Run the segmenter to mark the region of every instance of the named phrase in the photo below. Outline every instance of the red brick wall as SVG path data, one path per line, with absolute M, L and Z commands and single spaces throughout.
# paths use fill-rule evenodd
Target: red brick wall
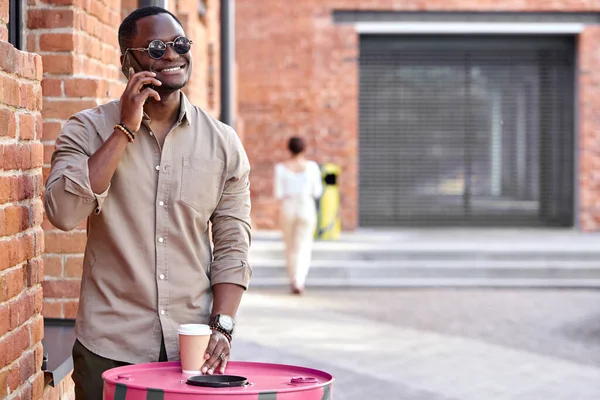
M 580 119 L 579 134 L 580 138 L 579 149 L 579 207 L 581 228 L 586 231 L 596 231 L 600 229 L 600 178 L 597 173 L 600 169 L 600 46 L 600 26 L 587 28 L 579 39 L 579 93 Z
M 118 26 L 121 20 L 120 1 L 72 0 L 29 0 L 26 13 L 27 29 L 27 49 L 41 54 L 44 64 L 44 76 L 42 84 L 44 100 L 43 113 L 44 180 L 47 176 L 56 138 L 64 122 L 74 113 L 119 97 L 124 87 L 121 81 L 117 35 Z M 74 318 L 76 314 L 81 274 L 82 254 L 85 244 L 85 224 L 70 232 L 64 233 L 55 228 L 45 219 L 43 225 L 46 241 L 44 293 L 44 317 Z
M 171 10 L 182 23 L 187 36 L 194 42 L 192 46 L 193 62 L 193 76 L 184 91 L 192 103 L 205 109 L 218 119 L 219 115 L 219 72 L 219 33 L 220 25 L 219 20 L 220 0 L 205 0 L 206 13 L 202 18 L 198 12 L 198 0 L 178 0 L 176 4 L 176 10 L 173 6 Z
M 44 389 L 44 378 L 41 369 L 43 353 L 41 342 L 43 336 L 42 293 L 43 262 L 42 258 L 44 239 L 41 227 L 43 212 L 41 196 L 43 186 L 42 177 L 43 149 L 41 142 L 41 87 L 42 61 L 39 56 L 18 51 L 5 41 L 0 41 L 0 103 L 0 399 L 38 399 Z M 0 35 L 2 40 L 6 39 L 6 23 L 8 19 L 8 2 L 0 2 Z
M 319 162 L 335 162 L 341 165 L 342 218 L 344 230 L 357 227 L 358 207 L 358 37 L 352 26 L 332 24 L 332 10 L 458 11 L 600 11 L 600 2 L 596 0 L 375 0 L 367 2 L 360 0 L 308 0 L 286 3 L 275 0 L 262 0 L 258 2 L 241 1 L 236 3 L 236 41 L 239 78 L 239 110 L 244 122 L 244 140 L 252 165 L 253 222 L 256 228 L 277 228 L 277 208 L 272 193 L 273 164 L 287 157 L 286 142 L 291 135 L 303 135 L 308 141 L 308 156 Z M 600 184 L 594 174 L 594 167 L 600 166 L 600 159 L 595 139 L 598 135 L 600 122 L 596 116 L 600 113 L 600 100 L 597 95 L 600 78 L 600 53 L 598 28 L 591 27 L 582 35 L 579 74 L 581 86 L 580 107 L 582 147 L 580 170 L 581 200 L 579 206 L 581 228 L 587 230 L 600 228 Z

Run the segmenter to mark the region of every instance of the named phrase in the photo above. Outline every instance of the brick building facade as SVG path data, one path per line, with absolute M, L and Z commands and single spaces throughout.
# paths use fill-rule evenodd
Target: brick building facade
M 122 19 L 137 6 L 137 0 L 24 0 L 0 1 L 0 146 L 0 322 L 0 397 L 8 399 L 66 399 L 74 397 L 71 378 L 64 379 L 53 388 L 48 385 L 41 370 L 43 353 L 42 346 L 44 319 L 70 319 L 76 316 L 86 235 L 84 224 L 69 232 L 63 232 L 53 227 L 43 215 L 42 193 L 56 139 L 64 123 L 73 113 L 117 99 L 125 86 L 120 69 L 117 29 Z M 194 44 L 194 75 L 185 92 L 193 103 L 204 108 L 217 117 L 220 109 L 219 81 L 219 14 L 220 0 L 181 0 L 169 2 L 169 9 L 177 15 Z M 22 52 L 9 43 L 9 5 L 20 3 Z
M 43 162 L 41 110 L 42 100 L 40 83 L 42 78 L 42 61 L 40 56 L 19 51 L 6 42 L 7 36 L 8 9 L 0 7 L 0 85 L 2 95 L 0 99 L 0 398 L 39 399 L 44 389 L 44 377 L 41 371 L 43 353 L 41 341 L 43 336 L 42 295 L 43 264 L 42 259 L 44 240 L 42 228 L 43 206 L 41 199 L 43 184 L 41 167 Z
M 387 202 L 375 198 L 359 185 L 372 177 L 376 180 L 379 173 L 393 177 L 393 172 L 377 165 L 377 156 L 384 156 L 386 143 L 378 144 L 377 151 L 367 159 L 371 144 L 363 141 L 360 113 L 365 113 L 361 97 L 370 88 L 361 86 L 361 44 L 366 36 L 353 21 L 396 22 L 385 34 L 403 46 L 411 46 L 410 38 L 418 33 L 434 40 L 447 37 L 456 26 L 448 22 L 460 23 L 457 36 L 482 37 L 494 22 L 503 21 L 500 36 L 505 36 L 512 29 L 520 30 L 516 42 L 522 37 L 539 38 L 540 34 L 532 34 L 539 28 L 548 28 L 547 37 L 560 35 L 561 21 L 581 22 L 582 17 L 586 21 L 578 32 L 562 33 L 572 39 L 575 47 L 573 79 L 576 83 L 575 100 L 570 102 L 577 125 L 570 138 L 576 154 L 573 181 L 547 195 L 565 196 L 567 202 L 573 201 L 562 224 L 586 231 L 596 230 L 600 227 L 599 190 L 596 168 L 600 159 L 596 142 L 600 130 L 598 92 L 600 80 L 599 58 L 600 54 L 600 4 L 595 0 L 520 0 L 516 1 L 472 0 L 453 1 L 441 0 L 384 0 L 372 1 L 348 0 L 308 0 L 287 4 L 274 0 L 257 2 L 241 1 L 237 3 L 236 24 L 240 114 L 245 123 L 245 143 L 253 168 L 253 221 L 257 228 L 276 228 L 277 208 L 272 193 L 273 164 L 287 157 L 286 140 L 293 135 L 303 135 L 308 141 L 308 156 L 319 162 L 333 162 L 342 165 L 342 175 L 340 183 L 343 227 L 350 230 L 370 222 L 368 213 L 376 213 L 375 207 L 385 207 Z M 400 209 L 402 224 L 412 226 L 411 209 Z M 415 73 L 401 52 L 394 62 L 406 64 L 405 72 Z M 409 137 L 404 144 L 395 144 L 389 136 L 390 143 L 401 149 L 413 143 Z M 391 194 L 388 199 L 404 201 L 403 195 Z M 425 107 L 437 106 L 436 100 L 426 99 Z M 413 116 L 398 117 L 400 127 Z M 410 195 L 399 182 L 394 189 Z M 435 49 L 442 62 L 444 49 Z M 336 20 L 336 15 L 343 15 L 347 21 Z M 534 167 L 544 173 L 551 168 Z M 400 169 L 405 170 L 411 167 L 407 162 Z M 385 215 L 377 222 L 386 223 Z M 420 205 L 416 198 L 413 210 Z M 503 61 L 498 59 L 496 71 Z M 420 60 L 427 58 L 421 51 Z M 462 192 L 455 199 L 461 201 Z M 406 28 L 416 29 L 412 34 Z

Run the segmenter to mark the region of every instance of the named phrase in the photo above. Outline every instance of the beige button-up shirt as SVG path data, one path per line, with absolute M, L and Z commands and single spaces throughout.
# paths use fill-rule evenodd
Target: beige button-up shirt
M 49 220 L 59 229 L 70 230 L 87 218 L 87 236 L 79 308 L 75 331 L 80 342 L 91 351 L 106 358 L 132 363 L 157 362 L 163 334 L 168 360 L 178 360 L 178 326 L 183 323 L 208 323 L 212 306 L 212 284 L 233 283 L 247 288 L 252 272 L 247 260 L 250 241 L 250 218 L 249 163 L 241 142 L 234 130 L 193 105 L 182 93 L 182 104 L 178 121 L 166 138 L 162 150 L 152 132 L 150 121 L 146 115 L 134 142 L 128 145 L 106 192 L 98 195 L 92 192 L 87 161 L 112 134 L 120 115 L 119 102 L 115 101 L 74 115 L 65 125 L 57 140 L 50 174 L 47 181 L 44 202 Z M 209 237 L 209 220 L 212 225 L 213 249 Z

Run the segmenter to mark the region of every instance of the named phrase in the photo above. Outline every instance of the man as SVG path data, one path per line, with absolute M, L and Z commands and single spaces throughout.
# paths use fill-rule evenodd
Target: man
M 229 356 L 235 315 L 252 273 L 247 261 L 250 235 L 249 161 L 234 130 L 191 104 L 182 92 L 192 73 L 191 44 L 176 17 L 163 8 L 147 7 L 133 11 L 118 28 L 124 73 L 130 77 L 120 100 L 75 114 L 65 125 L 57 140 L 44 200 L 46 212 L 51 223 L 62 230 L 71 230 L 87 219 L 87 236 L 79 308 L 75 329 L 77 340 L 73 348 L 76 400 L 102 399 L 103 371 L 126 364 L 174 360 L 179 358 L 177 328 L 184 323 L 210 323 L 213 330 L 203 369 L 208 374 L 224 372 Z M 209 236 L 209 221 L 212 225 L 213 250 Z

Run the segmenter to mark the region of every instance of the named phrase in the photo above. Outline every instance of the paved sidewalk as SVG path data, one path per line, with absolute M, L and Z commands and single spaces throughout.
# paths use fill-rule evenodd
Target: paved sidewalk
M 419 400 L 595 400 L 600 399 L 600 291 L 512 290 L 439 290 L 313 291 L 301 298 L 293 297 L 282 291 L 251 290 L 245 295 L 239 315 L 238 331 L 233 354 L 234 359 L 287 363 L 326 370 L 336 377 L 334 388 L 335 398 L 342 400 L 386 399 Z

